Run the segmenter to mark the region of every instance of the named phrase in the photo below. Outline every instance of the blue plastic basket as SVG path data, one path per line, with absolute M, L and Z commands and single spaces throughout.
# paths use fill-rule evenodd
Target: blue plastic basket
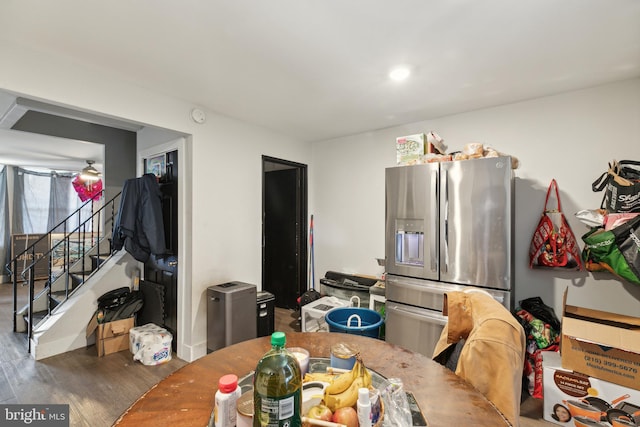
M 329 332 L 338 332 L 350 334 L 362 335 L 378 339 L 380 326 L 383 324 L 383 318 L 379 313 L 373 310 L 365 308 L 343 307 L 337 307 L 326 313 L 325 320 L 329 327 Z

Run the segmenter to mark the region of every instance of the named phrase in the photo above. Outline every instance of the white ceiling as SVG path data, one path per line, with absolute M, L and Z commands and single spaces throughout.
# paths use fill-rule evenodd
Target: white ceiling
M 42 0 L 1 0 L 0 5 L 0 37 L 15 44 L 51 51 L 112 72 L 129 82 L 307 141 L 316 141 L 508 103 L 640 76 L 640 0 L 311 0 L 140 0 L 132 1 Z M 412 67 L 412 77 L 403 83 L 390 82 L 386 73 L 398 63 Z
M 17 166 L 34 170 L 53 170 L 61 172 L 77 172 L 87 165 L 87 160 L 93 161 L 96 168 L 100 171 L 104 171 L 104 145 L 90 142 L 50 136 L 14 130 L 10 128 L 29 107 L 38 107 L 38 103 L 21 103 L 12 95 L 0 90 L 0 165 L 8 165 Z M 52 107 L 52 112 L 70 117 L 64 109 Z M 86 115 L 77 114 L 77 119 L 87 119 Z M 105 125 L 111 124 L 105 119 Z
M 70 172 L 78 172 L 87 165 L 86 160 L 94 160 L 96 169 L 103 172 L 104 146 L 100 144 L 62 138 L 51 137 L 43 135 L 18 131 L 0 129 L 0 164 L 18 166 L 36 170 L 51 170 Z

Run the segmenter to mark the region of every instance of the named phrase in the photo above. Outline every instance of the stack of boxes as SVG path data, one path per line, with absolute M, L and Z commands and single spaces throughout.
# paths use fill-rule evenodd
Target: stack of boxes
M 565 292 L 563 305 L 561 353 L 545 352 L 543 362 L 544 406 L 544 419 L 556 424 L 571 426 L 624 427 L 640 425 L 640 318 L 567 305 Z
M 135 317 L 112 321 L 99 324 L 97 314 L 92 317 L 87 328 L 86 333 L 88 341 L 95 331 L 96 350 L 99 357 L 129 349 L 134 359 L 146 365 L 157 365 L 170 361 L 172 354 L 172 334 L 164 328 L 151 323 L 141 326 L 134 327 Z

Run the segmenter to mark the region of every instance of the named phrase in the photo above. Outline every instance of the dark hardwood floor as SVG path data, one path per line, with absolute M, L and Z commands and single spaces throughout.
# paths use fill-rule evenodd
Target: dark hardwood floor
M 298 320 L 299 316 L 299 312 L 293 310 L 275 307 L 275 315 L 274 328 L 276 331 L 291 332 L 301 332 L 301 327 L 300 323 Z
M 34 361 L 27 352 L 26 334 L 12 332 L 12 284 L 0 284 L 0 345 L 2 349 L 0 353 L 0 404 L 69 404 L 70 425 L 93 427 L 110 426 L 136 400 L 152 386 L 187 363 L 175 357 L 167 363 L 156 366 L 148 366 L 133 361 L 130 351 L 124 351 L 98 358 L 95 345 L 75 350 L 39 361 Z M 19 287 L 19 307 L 26 303 L 27 288 Z
M 12 332 L 12 284 L 0 284 L 0 371 L 0 404 L 69 404 L 70 426 L 104 427 L 112 425 L 127 408 L 156 383 L 187 363 L 174 356 L 170 362 L 156 366 L 147 366 L 133 360 L 128 350 L 98 358 L 95 346 L 75 350 L 39 361 L 34 361 L 27 352 L 26 334 Z M 528 398 L 521 407 L 521 427 L 535 427 L 552 425 L 542 420 L 542 401 Z M 297 311 L 275 308 L 275 329 L 282 331 L 300 331 Z M 26 302 L 26 287 L 19 289 L 19 308 Z M 203 390 L 213 401 L 216 385 L 212 384 L 210 390 Z
M 125 410 L 152 386 L 187 363 L 174 355 L 170 362 L 156 366 L 147 366 L 133 360 L 130 351 L 123 351 L 98 358 L 94 345 L 38 361 L 33 360 L 27 352 L 26 334 L 13 332 L 12 315 L 12 284 L 0 284 L 0 369 L 0 404 L 69 404 L 71 426 L 99 427 L 112 425 Z M 299 330 L 296 312 L 277 308 L 275 324 L 278 330 L 287 331 Z M 27 287 L 19 287 L 19 308 L 27 302 Z M 212 384 L 211 389 L 202 392 L 210 394 L 212 400 L 217 386 Z

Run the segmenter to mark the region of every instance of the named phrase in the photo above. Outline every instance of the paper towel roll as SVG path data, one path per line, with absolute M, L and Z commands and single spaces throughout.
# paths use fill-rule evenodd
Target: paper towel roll
M 151 323 L 130 329 L 130 350 L 133 355 L 133 359 L 139 361 L 145 365 L 156 365 L 165 363 L 171 360 L 172 334 L 165 329 Z

